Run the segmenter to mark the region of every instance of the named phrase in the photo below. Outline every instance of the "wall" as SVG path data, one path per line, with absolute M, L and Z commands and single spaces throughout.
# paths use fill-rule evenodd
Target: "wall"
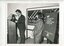
M 8 6 L 8 17 L 11 13 L 15 13 L 15 12 L 16 9 L 20 9 L 22 11 L 23 15 L 27 16 L 26 15 L 26 10 L 27 8 L 38 7 L 49 6 L 58 5 L 58 3 L 50 3 L 52 4 L 48 3 L 9 3 Z

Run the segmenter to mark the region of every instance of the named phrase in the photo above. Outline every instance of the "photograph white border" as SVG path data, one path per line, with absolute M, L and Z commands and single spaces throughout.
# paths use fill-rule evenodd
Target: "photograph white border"
M 1 30 L 0 28 L 1 32 L 1 38 L 0 36 L 1 40 L 2 43 L 0 45 L 5 46 L 63 46 L 64 40 L 64 34 L 63 36 L 64 32 L 63 30 L 64 26 L 63 28 L 64 24 L 63 25 L 64 21 L 63 23 L 64 15 L 63 17 L 64 13 L 64 2 L 45 2 L 39 1 L 41 2 L 37 1 L 39 2 L 32 2 L 35 3 L 59 3 L 60 5 L 60 11 L 59 15 L 60 13 L 59 18 L 59 37 L 60 35 L 59 40 L 59 44 L 7 44 L 7 39 L 6 41 L 7 37 L 7 4 L 10 3 L 33 3 L 31 2 L 24 2 L 26 1 L 22 2 L 24 1 L 20 2 L 16 1 L 17 2 L 8 1 L 10 2 L 6 1 L 8 2 L 0 2 L 1 4 L 0 3 L 1 7 L 1 13 L 2 11 L 1 18 Z

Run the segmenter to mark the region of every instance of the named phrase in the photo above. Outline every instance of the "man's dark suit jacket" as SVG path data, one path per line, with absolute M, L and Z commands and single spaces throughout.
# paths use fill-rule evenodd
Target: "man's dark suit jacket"
M 18 20 L 17 25 L 18 28 L 20 32 L 24 32 L 25 30 L 25 19 L 24 15 L 21 15 Z

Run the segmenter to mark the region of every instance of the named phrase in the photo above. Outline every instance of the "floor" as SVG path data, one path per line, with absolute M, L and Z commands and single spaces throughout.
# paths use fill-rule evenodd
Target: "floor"
M 26 38 L 25 44 L 34 44 L 34 40 L 30 38 L 28 38 L 27 40 Z M 47 44 L 47 40 L 44 40 L 44 42 L 40 44 Z
M 34 44 L 34 40 L 30 38 L 29 38 L 27 39 L 26 39 L 25 43 L 28 44 Z

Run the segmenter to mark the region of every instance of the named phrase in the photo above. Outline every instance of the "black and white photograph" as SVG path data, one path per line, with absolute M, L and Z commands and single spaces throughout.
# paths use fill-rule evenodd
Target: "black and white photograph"
M 7 44 L 59 44 L 59 3 L 8 3 L 7 6 Z

